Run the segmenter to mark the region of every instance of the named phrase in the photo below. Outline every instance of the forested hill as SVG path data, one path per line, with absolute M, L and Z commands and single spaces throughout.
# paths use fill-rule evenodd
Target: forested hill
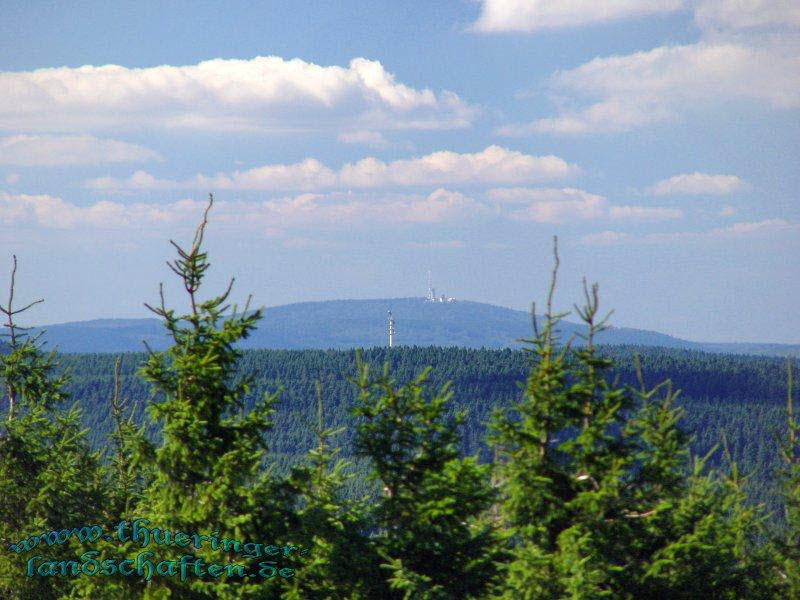
M 775 497 L 771 474 L 779 462 L 775 434 L 783 429 L 786 387 L 785 358 L 712 354 L 690 350 L 617 346 L 602 348 L 602 353 L 616 361 L 615 373 L 623 382 L 638 386 L 633 357 L 639 355 L 645 381 L 649 387 L 668 378 L 682 391 L 679 401 L 686 410 L 683 425 L 696 436 L 694 451 L 703 454 L 725 437 L 733 456 L 745 472 L 754 472 L 754 496 L 771 504 Z M 350 455 L 353 431 L 350 411 L 357 393 L 349 378 L 355 375 L 355 351 L 311 350 L 297 351 L 257 350 L 244 352 L 239 369 L 254 378 L 249 403 L 266 393 L 282 389 L 276 408 L 275 427 L 269 438 L 270 448 L 283 466 L 297 460 L 314 444 L 315 381 L 320 381 L 328 424 L 348 429 L 337 438 L 345 456 Z M 529 371 L 529 356 L 521 351 L 423 347 L 373 348 L 363 352 L 363 361 L 380 367 L 387 360 L 398 381 L 409 381 L 427 365 L 432 366 L 431 383 L 437 387 L 452 379 L 454 394 L 451 409 L 468 411 L 463 431 L 463 449 L 465 453 L 486 452 L 483 442 L 487 421 L 493 409 L 519 400 L 520 385 Z M 84 419 L 95 447 L 105 445 L 112 423 L 108 404 L 113 392 L 113 354 L 77 354 L 60 356 L 61 365 L 73 376 L 68 390 L 84 409 Z M 143 409 L 148 401 L 148 388 L 135 373 L 145 354 L 127 354 L 122 357 L 122 393 L 136 409 L 135 420 L 143 421 Z
M 267 308 L 257 330 L 240 345 L 244 348 L 275 349 L 342 349 L 383 346 L 387 343 L 387 311 L 391 309 L 395 320 L 395 345 L 454 346 L 474 348 L 520 348 L 518 339 L 531 335 L 531 319 L 529 313 L 477 302 L 459 301 L 444 303 L 431 303 L 419 298 L 394 298 L 396 299 L 342 300 L 299 303 Z M 153 349 L 164 349 L 169 341 L 160 322 L 155 319 L 101 319 L 96 320 L 44 326 L 44 339 L 63 352 L 112 352 L 143 351 L 143 340 Z M 656 332 L 629 328 L 613 328 L 600 334 L 597 341 L 605 344 L 654 346 L 726 353 L 784 356 L 788 354 L 800 355 L 800 345 L 764 344 L 723 344 L 691 342 Z M 565 339 L 584 330 L 581 325 L 565 321 L 560 325 Z

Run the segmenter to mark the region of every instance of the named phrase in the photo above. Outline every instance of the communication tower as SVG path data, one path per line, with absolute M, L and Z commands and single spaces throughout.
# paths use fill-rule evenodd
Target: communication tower
M 390 348 L 393 347 L 393 339 L 395 331 L 394 324 L 394 318 L 390 309 L 388 312 L 388 345 Z
M 429 269 L 428 274 L 428 290 L 426 300 L 426 302 L 443 303 L 448 303 L 456 301 L 456 298 L 447 296 L 448 295 L 443 294 L 437 297 L 436 293 L 435 288 L 432 287 L 431 276 L 431 272 Z

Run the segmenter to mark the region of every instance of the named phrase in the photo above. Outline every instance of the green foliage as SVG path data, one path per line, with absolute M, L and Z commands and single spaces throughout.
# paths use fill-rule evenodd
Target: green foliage
M 358 367 L 359 401 L 353 414 L 364 419 L 359 425 L 355 445 L 357 454 L 369 458 L 373 468 L 373 476 L 379 480 L 383 494 L 374 511 L 374 523 L 378 533 L 373 541 L 391 573 L 389 584 L 397 593 L 384 592 L 380 597 L 447 599 L 480 597 L 496 577 L 496 561 L 500 558 L 499 539 L 489 521 L 482 517 L 491 504 L 494 494 L 489 482 L 488 466 L 479 466 L 475 457 L 459 458 L 459 427 L 465 415 L 459 414 L 449 418 L 444 411 L 453 394 L 446 384 L 438 393 L 428 394 L 426 385 L 429 369 L 424 370 L 413 382 L 398 387 L 389 375 L 388 364 L 379 375 L 359 362 Z
M 64 375 L 54 376 L 54 354 L 44 354 L 35 341 L 18 332 L 12 317 L 30 307 L 14 310 L 12 306 L 16 260 L 15 256 L 9 305 L 0 309 L 7 316 L 11 351 L 0 356 L 0 375 L 5 393 L 0 430 L 0 597 L 12 599 L 57 598 L 62 592 L 63 583 L 47 577 L 26 577 L 26 562 L 31 554 L 41 554 L 52 560 L 62 560 L 75 554 L 70 545 L 39 546 L 32 552 L 13 552 L 11 547 L 28 537 L 62 529 L 66 524 L 83 525 L 98 521 L 106 491 L 99 469 L 99 454 L 91 452 L 76 405 L 67 410 L 53 410 L 68 399 L 63 389 L 69 379 Z
M 784 464 L 780 474 L 783 494 L 785 501 L 785 518 L 787 526 L 778 540 L 777 545 L 781 565 L 780 574 L 785 583 L 787 592 L 791 597 L 800 596 L 800 449 L 798 449 L 800 426 L 794 411 L 794 387 L 792 362 L 787 359 L 787 385 L 786 408 L 787 433 L 782 442 L 780 451 Z
M 56 374 L 57 367 L 53 353 L 44 353 L 34 340 L 26 339 L 8 354 L 2 357 L 0 377 L 5 382 L 7 399 L 23 406 L 39 405 L 43 410 L 49 410 L 62 403 L 66 398 L 64 388 L 68 382 L 68 377 L 64 374 Z M 10 404 L 8 412 L 9 420 L 15 417 L 16 407 Z
M 294 495 L 285 483 L 261 468 L 265 458 L 274 396 L 268 395 L 245 412 L 243 397 L 250 391 L 247 378 L 235 378 L 235 366 L 240 354 L 232 345 L 253 331 L 261 311 L 235 310 L 226 315 L 231 284 L 223 294 L 203 301 L 197 296 L 209 264 L 201 247 L 206 221 L 204 217 L 189 252 L 174 244 L 179 258 L 168 266 L 178 276 L 188 296 L 191 312 L 180 316 L 165 306 L 162 289 L 160 307 L 150 309 L 160 316 L 175 343 L 164 353 L 151 353 L 140 373 L 162 401 L 149 403 L 148 412 L 153 423 L 160 425 L 162 440 L 157 444 L 140 438 L 133 460 L 149 471 L 149 482 L 131 516 L 147 518 L 151 524 L 174 531 L 212 533 L 242 541 L 285 540 L 296 518 L 292 510 Z M 111 597 L 132 586 L 140 589 L 141 598 L 243 598 L 265 593 L 276 585 L 276 580 L 250 582 L 245 578 L 217 579 L 207 576 L 180 581 L 177 577 L 157 577 L 146 583 L 131 577 L 118 577 L 114 582 L 95 580 L 81 587 L 83 597 Z M 212 551 L 206 547 L 197 550 L 173 547 L 160 548 L 159 559 L 175 560 L 187 552 L 207 562 L 240 562 L 251 568 L 256 561 Z M 135 545 L 124 548 L 132 554 Z
M 363 598 L 380 597 L 385 587 L 374 540 L 366 534 L 370 527 L 368 502 L 366 498 L 347 499 L 344 493 L 346 483 L 354 477 L 346 471 L 350 462 L 337 457 L 341 449 L 329 446 L 329 439 L 342 433 L 344 428 L 325 427 L 323 398 L 319 382 L 315 382 L 317 401 L 317 424 L 315 431 L 317 445 L 307 453 L 308 465 L 293 467 L 291 477 L 301 498 L 298 516 L 301 543 L 314 549 L 311 557 L 305 561 L 298 576 L 291 581 L 290 588 L 283 597 L 287 600 L 301 600 L 330 597 L 333 591 L 341 598 Z
M 693 469 L 687 474 L 688 438 L 678 427 L 680 411 L 671 407 L 675 396 L 668 385 L 640 391 L 608 381 L 605 376 L 612 362 L 599 356 L 591 342 L 606 320 L 597 321 L 598 297 L 596 286 L 586 292 L 586 305 L 577 311 L 588 328 L 587 344 L 576 351 L 567 344 L 556 348 L 554 330 L 561 315 L 552 315 L 549 299 L 545 325 L 532 341 L 534 363 L 520 403 L 496 415 L 492 441 L 498 453 L 503 500 L 502 519 L 512 537 L 513 559 L 504 565 L 506 576 L 496 591 L 499 598 L 606 598 L 773 597 L 766 574 L 770 562 L 749 556 L 749 542 L 760 526 L 754 510 L 744 509 L 741 491 L 735 476 L 730 487 L 713 475 L 704 474 L 704 461 L 695 461 Z M 550 295 L 555 286 L 555 270 Z

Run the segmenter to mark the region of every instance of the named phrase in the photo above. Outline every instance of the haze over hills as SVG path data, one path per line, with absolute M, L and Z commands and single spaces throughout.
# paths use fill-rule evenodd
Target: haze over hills
M 472 301 L 428 302 L 421 298 L 395 298 L 391 299 L 341 300 L 297 303 L 264 309 L 264 316 L 257 329 L 240 346 L 244 348 L 286 349 L 316 348 L 320 349 L 383 346 L 387 344 L 387 311 L 391 310 L 395 320 L 395 345 L 484 347 L 488 348 L 521 347 L 519 339 L 530 336 L 532 331 L 530 313 Z M 43 339 L 61 352 L 112 352 L 143 351 L 145 342 L 153 349 L 164 349 L 170 343 L 159 320 L 152 318 L 138 319 L 104 319 L 48 325 L 33 329 L 34 334 L 44 330 Z M 656 346 L 741 354 L 782 355 L 800 355 L 800 345 L 779 344 L 715 343 L 691 342 L 653 331 L 615 327 L 598 335 L 597 342 L 602 344 Z M 582 325 L 563 320 L 559 328 L 564 340 L 585 330 Z

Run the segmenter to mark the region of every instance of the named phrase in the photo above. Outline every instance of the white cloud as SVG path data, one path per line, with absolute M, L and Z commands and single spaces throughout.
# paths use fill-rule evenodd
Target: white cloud
M 736 208 L 730 205 L 724 205 L 720 210 L 718 213 L 719 216 L 733 216 L 737 212 Z
M 800 26 L 800 4 L 795 0 L 700 0 L 695 9 L 695 20 L 702 28 L 718 30 L 722 29 L 737 30 L 756 28 L 774 27 L 783 28 Z
M 471 27 L 472 31 L 487 32 L 524 32 L 601 23 L 656 14 L 665 14 L 680 10 L 684 4 L 683 0 L 483 0 L 479 18 Z
M 520 201 L 521 197 L 527 194 L 529 204 L 524 208 L 516 210 L 511 213 L 512 217 L 519 220 L 527 220 L 544 223 L 558 223 L 573 219 L 593 219 L 602 218 L 606 212 L 606 200 L 601 196 L 589 193 L 576 189 L 567 188 L 563 189 L 546 189 L 514 190 L 515 201 Z M 492 196 L 498 197 L 498 191 L 493 191 Z
M 655 221 L 683 218 L 683 213 L 680 209 L 672 208 L 610 205 L 603 196 L 571 188 L 554 189 L 550 188 L 507 188 L 489 190 L 486 197 L 501 205 L 513 205 L 526 204 L 525 208 L 513 209 L 510 214 L 515 220 L 526 220 L 544 223 L 560 223 L 572 220 L 607 219 L 615 220 L 620 219 Z
M 589 245 L 609 245 L 619 243 L 627 240 L 631 237 L 630 234 L 606 230 L 601 232 L 587 235 L 581 238 L 582 243 Z
M 211 177 L 197 175 L 193 181 L 182 184 L 175 182 L 174 187 L 189 187 L 203 190 L 224 189 L 252 190 L 287 189 L 310 190 L 334 186 L 337 180 L 336 173 L 316 159 L 309 158 L 298 163 L 287 165 L 276 164 L 259 167 L 241 172 L 237 171 L 230 176 L 221 174 Z
M 683 217 L 683 210 L 676 208 L 654 207 L 630 206 L 610 206 L 608 210 L 608 217 L 612 219 L 625 219 L 655 221 L 678 219 Z
M 21 179 L 20 175 L 16 173 L 10 173 L 5 176 L 4 180 L 6 184 L 10 184 L 11 185 L 19 183 Z
M 262 203 L 238 203 L 239 221 L 242 210 L 248 213 L 246 220 L 252 224 L 261 222 L 277 227 L 305 227 L 309 226 L 334 227 L 369 224 L 432 223 L 469 219 L 488 210 L 484 206 L 468 196 L 443 189 L 438 189 L 427 195 L 392 195 L 378 200 L 368 199 L 350 194 L 335 193 L 326 195 L 314 194 L 303 194 L 298 196 L 269 200 Z
M 681 174 L 660 181 L 647 189 L 648 193 L 655 195 L 728 195 L 738 191 L 743 187 L 743 181 L 735 175 L 715 175 L 696 172 L 689 174 Z
M 477 112 L 452 92 L 435 93 L 428 89 L 414 89 L 396 81 L 380 62 L 359 58 L 352 59 L 348 66 L 323 66 L 301 60 L 269 56 L 243 60 L 214 59 L 187 66 L 161 66 L 145 68 L 128 68 L 116 65 L 50 68 L 18 72 L 0 72 L 0 130 L 33 131 L 89 131 L 109 129 L 172 128 L 231 131 L 313 130 L 326 127 L 362 129 L 430 129 L 468 126 Z
M 756 28 L 774 28 L 783 29 L 800 26 L 800 5 L 794 0 L 551 0 L 481 0 L 481 10 L 478 20 L 469 28 L 473 31 L 494 33 L 505 32 L 535 32 L 540 30 L 582 26 L 603 23 L 652 15 L 665 15 L 685 9 L 693 10 L 695 22 L 706 31 L 732 31 Z
M 389 146 L 389 143 L 382 133 L 377 131 L 361 130 L 353 131 L 340 133 L 337 137 L 338 141 L 348 144 L 355 144 L 364 145 L 377 148 L 385 148 Z
M 254 230 L 279 234 L 287 229 L 310 227 L 322 228 L 407 223 L 435 223 L 466 220 L 487 212 L 487 207 L 464 194 L 440 188 L 429 194 L 389 195 L 378 199 L 361 197 L 348 193 L 318 194 L 305 193 L 295 196 L 259 201 L 216 201 L 214 207 L 214 226 L 235 231 Z M 161 225 L 178 226 L 195 223 L 205 206 L 203 202 L 188 199 L 166 204 L 122 203 L 104 200 L 88 206 L 80 206 L 57 197 L 46 195 L 12 194 L 0 191 L 0 226 L 24 226 L 57 229 L 125 229 L 139 231 Z
M 696 241 L 733 240 L 768 234 L 773 235 L 789 232 L 800 233 L 800 224 L 794 224 L 779 218 L 774 218 L 755 222 L 740 222 L 728 226 L 701 232 L 652 233 L 642 236 L 642 241 L 653 243 L 671 243 L 687 241 Z
M 718 228 L 711 231 L 709 235 L 720 237 L 736 237 L 762 233 L 783 232 L 792 230 L 796 231 L 800 230 L 800 226 L 779 218 L 773 218 L 755 222 L 741 222 L 722 228 Z
M 0 225 L 31 226 L 58 229 L 73 229 L 78 227 L 101 228 L 123 228 L 131 226 L 179 223 L 186 222 L 187 217 L 193 219 L 204 204 L 188 200 L 184 200 L 164 205 L 153 205 L 138 203 L 126 205 L 108 201 L 101 201 L 89 206 L 79 206 L 57 197 L 43 194 L 39 195 L 15 194 L 0 191 Z
M 478 153 L 459 153 L 448 151 L 435 152 L 419 158 L 401 160 L 385 163 L 374 158 L 363 159 L 354 164 L 347 164 L 340 170 L 340 179 L 343 185 L 358 187 L 369 187 L 391 185 L 421 185 L 455 183 L 515 183 L 558 179 L 579 173 L 578 168 L 555 156 L 534 156 L 493 145 Z
M 478 183 L 523 183 L 563 178 L 579 173 L 579 168 L 555 156 L 532 156 L 497 146 L 491 146 L 478 153 L 435 152 L 418 158 L 398 160 L 387 163 L 373 157 L 346 164 L 337 172 L 315 159 L 309 158 L 299 163 L 287 165 L 267 165 L 248 170 L 212 176 L 198 175 L 193 179 L 182 181 L 159 179 L 143 171 L 138 171 L 128 178 L 123 179 L 104 177 L 90 180 L 85 184 L 92 189 L 110 191 L 176 189 L 219 190 L 315 190 L 334 187 L 365 188 L 417 185 L 467 184 Z
M 800 107 L 800 49 L 800 45 L 776 39 L 756 46 L 739 43 L 705 43 L 659 48 L 629 55 L 597 58 L 574 69 L 556 73 L 549 81 L 550 89 L 561 96 L 566 95 L 566 103 L 558 116 L 528 123 L 507 125 L 496 130 L 499 135 L 526 135 L 536 132 L 560 134 L 575 134 L 622 131 L 649 124 L 672 120 L 687 112 L 704 109 L 732 99 L 749 101 L 779 109 L 790 109 Z M 597 99 L 586 107 L 584 99 Z
M 0 165 L 27 166 L 59 166 L 94 165 L 106 163 L 142 162 L 164 160 L 157 152 L 138 145 L 110 139 L 102 139 L 89 135 L 67 135 L 63 136 L 41 135 L 16 135 L 0 137 Z
M 512 123 L 496 128 L 495 133 L 502 136 L 525 136 L 537 133 L 574 134 L 624 131 L 647 125 L 675 120 L 688 113 L 712 109 L 730 101 L 747 102 L 769 109 L 796 109 L 800 104 L 800 45 L 796 31 L 800 25 L 800 4 L 795 0 L 482 0 L 481 16 L 472 28 L 483 32 L 524 31 L 583 25 L 650 14 L 675 12 L 684 8 L 693 10 L 695 21 L 701 29 L 701 40 L 695 44 L 667 46 L 623 56 L 598 57 L 576 68 L 556 73 L 545 84 L 558 108 L 556 116 L 525 123 Z
M 485 207 L 473 199 L 460 193 L 439 188 L 427 196 L 414 198 L 409 201 L 401 201 L 392 205 L 392 210 L 396 211 L 397 219 L 415 222 L 440 222 L 468 218 L 486 211 Z
M 706 241 L 739 239 L 759 235 L 784 233 L 789 232 L 800 233 L 800 224 L 792 223 L 783 219 L 775 218 L 754 222 L 741 222 L 725 227 L 698 232 L 686 232 L 652 233 L 637 235 L 612 231 L 604 231 L 599 233 L 587 235 L 581 238 L 582 243 L 590 245 L 603 244 L 608 245 L 628 242 L 647 243 L 671 243 L 694 241 Z

